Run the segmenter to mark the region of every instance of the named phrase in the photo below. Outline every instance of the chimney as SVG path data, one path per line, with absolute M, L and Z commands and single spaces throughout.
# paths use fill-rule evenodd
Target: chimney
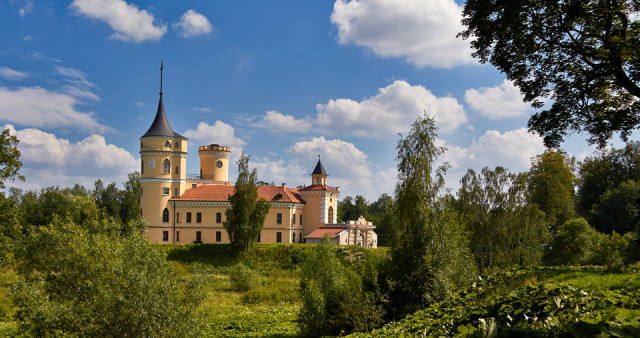
M 282 189 L 286 189 L 286 183 L 282 183 Z

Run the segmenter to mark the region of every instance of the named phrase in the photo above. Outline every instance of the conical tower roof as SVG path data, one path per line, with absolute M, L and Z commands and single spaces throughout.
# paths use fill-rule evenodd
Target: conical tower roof
M 151 125 L 147 131 L 142 137 L 155 136 L 161 136 L 173 138 L 185 138 L 185 137 L 173 131 L 167 119 L 165 112 L 162 95 L 162 92 L 160 92 L 160 97 L 157 112 L 155 117 Z
M 320 159 L 319 159 L 317 164 L 314 170 L 313 169 L 312 175 L 316 175 L 319 174 L 323 175 L 327 175 L 327 174 L 322 164 Z

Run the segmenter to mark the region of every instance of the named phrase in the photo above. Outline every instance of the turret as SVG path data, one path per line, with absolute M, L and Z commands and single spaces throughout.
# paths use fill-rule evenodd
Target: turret
M 201 179 L 224 182 L 228 182 L 228 169 L 229 167 L 228 163 L 230 155 L 230 148 L 225 146 L 221 146 L 217 144 L 213 144 L 205 146 L 200 146 L 198 151 L 200 159 L 200 173 Z

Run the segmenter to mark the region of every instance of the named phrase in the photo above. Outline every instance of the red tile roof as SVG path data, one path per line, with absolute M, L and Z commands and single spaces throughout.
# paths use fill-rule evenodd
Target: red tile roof
M 182 201 L 227 201 L 229 196 L 234 194 L 235 190 L 235 186 L 211 185 L 203 185 L 186 191 L 179 197 L 170 198 L 171 200 Z M 295 188 L 284 188 L 276 186 L 257 186 L 259 198 L 263 198 L 271 202 L 305 203 Z
M 321 190 L 336 191 L 337 193 L 338 189 L 327 185 L 320 184 L 317 184 L 313 185 L 307 186 L 299 190 L 302 191 L 316 191 Z
M 329 234 L 329 238 L 333 239 L 334 238 L 338 237 L 339 233 L 346 230 L 343 228 L 320 228 L 313 231 L 304 238 L 324 238 L 325 234 Z

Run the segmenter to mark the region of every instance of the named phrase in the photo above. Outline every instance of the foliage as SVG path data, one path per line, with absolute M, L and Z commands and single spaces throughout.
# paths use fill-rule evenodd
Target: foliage
M 456 335 L 486 337 L 489 330 L 500 336 L 611 336 L 637 336 L 640 332 L 640 291 L 637 287 L 639 279 L 637 274 L 630 275 L 631 280 L 611 288 L 600 288 L 584 290 L 568 284 L 555 282 L 555 275 L 565 273 L 567 269 L 541 268 L 515 268 L 482 278 L 450 299 L 433 305 L 426 309 L 415 313 L 396 323 L 392 323 L 370 333 L 353 335 L 359 337 L 415 336 L 452 336 Z M 579 274 L 591 274 L 588 269 L 576 269 Z M 630 284 L 636 287 L 625 287 Z
M 591 264 L 600 265 L 615 265 L 623 263 L 626 257 L 631 238 L 625 238 L 614 231 L 610 234 L 600 234 L 594 246 L 589 260 Z
M 224 227 L 227 232 L 232 243 L 237 243 L 240 249 L 245 250 L 252 248 L 261 232 L 265 219 L 270 207 L 270 203 L 264 199 L 258 200 L 257 183 L 257 173 L 256 168 L 249 172 L 249 157 L 243 153 L 237 162 L 238 166 L 238 177 L 236 181 L 234 194 L 229 197 L 230 207 L 225 211 L 226 219 L 223 223 Z
M 539 264 L 542 256 L 542 244 L 547 243 L 549 239 L 548 228 L 544 218 L 544 213 L 534 204 L 529 203 L 529 198 L 527 188 L 527 175 L 510 173 L 505 168 L 497 167 L 493 171 L 485 167 L 479 174 L 470 168 L 463 177 L 456 204 L 469 234 L 471 249 L 481 272 L 493 271 L 516 265 L 532 265 Z
M 365 197 L 356 194 L 356 198 L 352 198 L 349 196 L 346 197 L 338 203 L 338 214 L 337 219 L 343 222 L 347 222 L 351 220 L 357 220 L 361 216 L 366 217 L 364 218 L 369 219 L 369 204 Z
M 124 182 L 125 190 L 119 190 L 115 183 L 110 183 L 106 188 L 99 178 L 95 183 L 94 197 L 96 205 L 110 216 L 121 222 L 122 224 L 126 224 L 140 215 L 140 172 L 133 172 L 128 174 L 128 181 Z
M 623 234 L 634 230 L 635 226 L 640 223 L 640 181 L 627 180 L 612 188 L 600 195 L 599 202 L 593 206 L 588 216 L 591 224 L 600 231 L 607 233 L 618 232 Z
M 23 280 L 12 287 L 11 296 L 19 310 L 17 315 L 22 329 L 36 336 L 42 336 L 54 332 L 84 336 L 189 336 L 196 335 L 199 324 L 197 309 L 202 297 L 196 278 L 186 285 L 178 280 L 163 254 L 151 246 L 141 232 L 122 233 L 119 224 L 106 220 L 94 221 L 79 225 L 67 218 L 55 220 L 51 225 L 40 227 L 24 241 L 17 252 L 20 260 L 20 273 Z
M 232 287 L 236 290 L 242 292 L 248 291 L 252 289 L 261 284 L 261 280 L 260 275 L 256 271 L 252 270 L 241 263 L 239 263 L 230 270 L 230 279 Z
M 6 181 L 13 182 L 15 179 L 24 180 L 24 176 L 20 175 L 18 172 L 23 163 L 19 160 L 20 156 L 20 152 L 17 148 L 19 141 L 16 136 L 10 135 L 10 130 L 5 128 L 0 135 L 0 189 L 4 189 Z
M 545 254 L 545 263 L 555 265 L 578 265 L 587 263 L 592 253 L 594 245 L 597 243 L 599 233 L 588 224 L 586 220 L 582 218 L 570 220 L 560 226 L 551 244 L 551 248 Z
M 13 248 L 16 242 L 22 235 L 22 226 L 20 225 L 19 212 L 18 208 L 15 205 L 14 201 L 5 197 L 4 194 L 0 193 L 0 267 L 4 266 L 12 262 L 13 258 Z
M 591 135 L 589 141 L 603 146 L 613 133 L 619 131 L 622 139 L 626 140 L 632 131 L 640 125 L 640 119 L 636 113 L 640 108 L 640 88 L 637 83 L 640 70 L 640 57 L 637 52 L 640 42 L 640 23 L 637 19 L 638 11 L 637 2 L 632 0 L 610 1 L 589 0 L 581 1 L 498 0 L 494 1 L 470 0 L 465 3 L 462 22 L 467 29 L 459 35 L 469 39 L 475 55 L 484 63 L 488 61 L 495 66 L 520 88 L 525 100 L 537 108 L 542 108 L 545 102 L 551 101 L 549 108 L 533 115 L 529 121 L 529 128 L 543 136 L 547 147 L 557 147 L 569 131 L 586 131 Z
M 300 283 L 300 288 L 303 304 L 298 319 L 302 332 L 309 335 L 338 334 L 360 331 L 367 331 L 381 324 L 382 314 L 381 306 L 377 305 L 372 294 L 363 290 L 361 278 L 355 273 L 344 266 L 337 256 L 331 244 L 320 244 L 315 247 L 301 266 Z
M 384 193 L 375 201 L 370 203 L 363 197 L 359 195 L 354 198 L 348 196 L 338 202 L 338 220 L 344 222 L 351 220 L 355 220 L 362 216 L 373 223 L 376 227 L 375 231 L 378 236 L 378 246 L 390 246 L 394 239 L 395 235 L 392 225 L 393 213 L 393 206 L 394 202 L 392 197 Z
M 575 195 L 574 188 L 576 182 L 576 178 L 573 172 L 575 167 L 575 159 L 564 152 L 552 150 L 546 150 L 543 154 L 536 156 L 532 161 L 532 166 L 529 171 L 528 184 L 528 188 L 531 202 L 536 203 L 545 214 L 546 221 L 553 230 L 565 222 L 574 217 L 574 199 Z
M 446 166 L 435 167 L 436 159 L 446 150 L 436 145 L 436 129 L 434 120 L 425 114 L 414 122 L 408 135 L 399 139 L 397 147 L 398 176 L 395 192 L 394 216 L 393 221 L 396 237 L 396 241 L 391 251 L 391 272 L 389 284 L 390 309 L 393 317 L 399 317 L 447 297 L 450 291 L 452 262 L 454 257 L 467 258 L 469 253 L 461 241 L 451 235 L 461 235 L 461 232 L 451 228 L 456 226 L 449 213 L 446 202 L 441 196 L 444 183 L 443 175 L 446 170 Z

